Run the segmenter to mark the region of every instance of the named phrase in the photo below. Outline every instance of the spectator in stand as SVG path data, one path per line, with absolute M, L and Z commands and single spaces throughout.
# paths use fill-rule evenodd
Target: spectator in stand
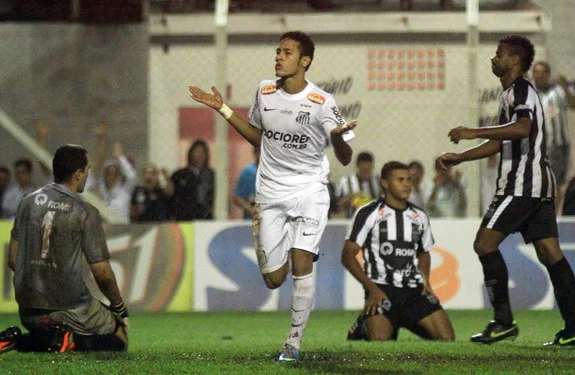
M 425 171 L 423 164 L 419 161 L 415 160 L 409 163 L 408 166 L 409 175 L 410 175 L 413 187 L 408 201 L 416 206 L 423 209 L 425 206 L 425 201 L 421 185 Z
M 378 177 L 374 172 L 374 156 L 369 152 L 363 151 L 358 154 L 356 161 L 357 172 L 353 174 L 348 175 L 341 178 L 338 185 L 339 209 L 346 213 L 346 217 L 351 218 L 356 210 L 360 207 L 374 199 L 378 199 L 381 194 L 381 190 Z
M 438 157 L 435 162 L 435 168 L 436 174 L 431 185 L 428 189 L 428 196 L 426 205 L 428 212 L 431 217 L 466 217 L 467 201 L 465 187 L 462 181 L 462 175 L 460 171 L 451 167 L 442 168 Z
M 213 219 L 215 195 L 215 171 L 209 165 L 209 149 L 207 143 L 201 139 L 197 139 L 191 146 L 188 153 L 188 166 L 177 171 L 172 176 L 172 180 L 174 187 L 174 196 L 172 197 L 171 204 L 172 217 L 179 221 L 184 221 L 208 219 Z
M 103 178 L 99 183 L 99 192 L 104 202 L 113 212 L 117 214 L 123 223 L 129 223 L 131 195 L 136 183 L 137 176 L 135 168 L 123 153 L 123 148 L 121 142 L 116 142 L 113 146 L 112 155 L 113 159 L 108 161 L 104 166 L 104 171 Z
M 89 177 L 87 184 L 90 189 L 95 190 L 108 208 L 117 215 L 121 223 L 128 224 L 130 221 L 131 196 L 137 181 L 137 173 L 133 165 L 124 154 L 122 145 L 119 141 L 114 143 L 112 149 L 112 159 L 107 161 L 106 160 L 108 149 L 108 137 L 107 130 L 109 126 L 107 122 L 102 122 L 96 127 L 95 131 L 97 138 L 97 147 L 96 158 L 93 167 L 93 172 Z
M 143 184 L 136 187 L 133 192 L 131 203 L 131 216 L 132 222 L 159 222 L 168 220 L 168 204 L 169 198 L 173 196 L 174 192 L 173 184 L 168 170 L 164 168 L 161 172 L 164 177 L 166 184 L 165 188 L 161 186 L 158 168 L 150 163 L 143 169 Z
M 33 184 L 32 173 L 33 170 L 32 163 L 29 159 L 20 159 L 14 162 L 14 169 L 15 183 L 9 185 L 4 192 L 2 202 L 2 214 L 4 218 L 13 219 L 15 216 L 20 203 L 26 195 L 36 190 L 36 185 Z
M 555 204 L 557 213 L 562 213 L 563 198 L 568 179 L 567 172 L 569 168 L 571 142 L 569 137 L 568 120 L 568 112 L 569 108 L 575 109 L 575 97 L 571 91 L 567 86 L 565 79 L 561 79 L 561 84 L 556 84 L 551 81 L 551 66 L 545 61 L 539 61 L 534 64 L 532 71 L 533 73 L 533 79 L 539 95 L 545 116 L 546 144 L 546 153 L 557 184 Z
M 252 219 L 255 207 L 256 182 L 257 170 L 259 164 L 260 150 L 260 146 L 253 147 L 255 161 L 242 169 L 236 185 L 234 194 L 232 198 L 232 202 L 241 209 L 243 210 L 243 219 Z
M 33 181 L 33 163 L 28 159 L 19 159 L 14 164 L 14 168 L 15 184 L 10 184 L 10 171 L 5 167 L 0 167 L 0 217 L 5 218 L 14 218 L 16 214 L 18 206 L 23 198 L 28 194 L 34 191 L 38 187 Z M 46 149 L 46 141 L 48 133 L 48 128 L 42 121 L 37 121 L 36 126 L 37 136 L 36 140 L 39 146 Z M 40 167 L 46 183 L 51 182 L 51 172 L 49 167 L 40 162 Z
M 2 212 L 2 205 L 4 194 L 6 191 L 9 185 L 10 181 L 10 172 L 8 168 L 4 166 L 0 166 L 0 218 L 4 217 L 3 216 Z

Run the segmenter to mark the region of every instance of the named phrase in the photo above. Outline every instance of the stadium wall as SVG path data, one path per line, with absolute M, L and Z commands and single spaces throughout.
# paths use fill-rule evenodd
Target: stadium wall
M 431 179 L 434 159 L 448 150 L 461 150 L 469 147 L 470 143 L 453 146 L 446 135 L 454 126 L 490 124 L 498 109 L 498 94 L 501 90 L 499 80 L 492 74 L 490 60 L 496 49 L 497 41 L 504 33 L 519 32 L 530 37 L 536 45 L 538 59 L 546 59 L 545 31 L 551 26 L 545 12 L 495 12 L 481 15 L 480 29 L 481 37 L 477 50 L 478 72 L 471 71 L 469 61 L 470 49 L 466 43 L 465 13 L 448 14 L 411 14 L 402 18 L 401 14 L 261 15 L 230 15 L 227 74 L 229 86 L 219 88 L 229 105 L 246 113 L 260 81 L 274 78 L 274 59 L 279 35 L 293 28 L 311 32 L 316 42 L 315 58 L 306 77 L 335 95 L 340 110 L 345 120 L 359 119 L 359 124 L 353 144 L 355 152 L 366 150 L 374 152 L 377 167 L 391 159 L 406 161 L 421 159 L 428 172 L 426 181 Z M 212 38 L 214 17 L 208 15 L 155 17 L 150 20 L 151 40 L 149 51 L 150 73 L 149 77 L 150 113 L 149 146 L 150 158 L 162 165 L 185 164 L 187 148 L 196 138 L 205 138 L 210 145 L 216 166 L 223 155 L 215 152 L 214 118 L 216 114 L 195 102 L 189 96 L 186 86 L 192 84 L 207 89 L 216 81 L 217 55 Z M 227 177 L 230 193 L 242 168 L 253 160 L 250 146 L 232 130 L 229 134 L 229 147 Z M 480 162 L 459 165 L 468 183 L 469 215 L 480 215 Z M 469 98 L 469 75 L 477 75 L 479 95 L 480 124 L 469 124 L 470 113 L 477 105 Z M 332 170 L 331 177 L 336 182 L 342 175 L 354 172 L 354 163 L 344 168 L 337 162 L 332 151 L 328 150 Z
M 155 225 L 110 225 L 105 227 L 113 265 L 122 294 L 133 311 L 181 311 L 248 310 L 270 311 L 290 309 L 291 282 L 287 282 L 277 290 L 268 290 L 261 279 L 252 242 L 250 222 L 229 221 L 219 222 L 176 223 Z M 431 282 L 436 293 L 447 309 L 482 309 L 490 306 L 483 286 L 481 266 L 472 249 L 472 243 L 480 220 L 468 219 L 464 220 L 431 220 L 436 242 L 432 252 Z M 363 289 L 340 265 L 340 255 L 349 222 L 345 221 L 331 221 L 327 228 L 320 246 L 320 259 L 316 264 L 316 278 L 318 285 L 315 304 L 315 309 L 360 309 L 363 305 Z M 552 288 L 545 269 L 538 262 L 532 246 L 524 244 L 519 234 L 509 237 L 500 247 L 509 267 L 511 299 L 514 307 L 521 309 L 550 309 L 555 308 Z M 6 266 L 10 230 L 13 224 L 9 221 L 0 221 L 0 243 L 3 253 L 0 257 L 0 312 L 16 312 L 17 306 L 13 297 L 11 273 Z M 575 266 L 575 220 L 561 219 L 559 225 L 561 246 L 571 264 Z M 86 264 L 85 276 L 90 289 L 95 289 Z

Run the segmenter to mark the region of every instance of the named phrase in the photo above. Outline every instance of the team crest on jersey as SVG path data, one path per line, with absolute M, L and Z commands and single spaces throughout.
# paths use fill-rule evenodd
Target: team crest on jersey
M 296 122 L 302 125 L 309 125 L 310 121 L 310 112 L 300 111 L 298 111 L 298 114 L 296 118 Z
M 326 100 L 325 97 L 315 93 L 310 93 L 309 95 L 308 93 L 307 99 L 315 103 L 320 104 L 324 104 Z
M 385 211 L 385 208 L 381 208 L 378 213 L 378 215 L 380 219 L 379 221 L 385 221 L 393 214 L 392 211 Z
M 276 92 L 277 90 L 277 86 L 275 85 L 268 85 L 261 88 L 261 94 L 264 95 L 268 95 Z

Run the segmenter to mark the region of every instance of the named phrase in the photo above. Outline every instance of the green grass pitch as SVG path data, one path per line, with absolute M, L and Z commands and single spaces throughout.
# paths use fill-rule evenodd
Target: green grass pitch
M 0 355 L 0 374 L 261 374 L 511 374 L 575 374 L 575 348 L 545 348 L 540 344 L 552 338 L 562 323 L 558 311 L 518 311 L 514 314 L 521 330 L 517 341 L 505 341 L 487 347 L 468 342 L 470 336 L 483 328 L 492 315 L 490 311 L 449 311 L 456 331 L 456 342 L 444 343 L 424 341 L 403 330 L 397 342 L 349 342 L 345 340 L 347 330 L 356 317 L 357 311 L 313 311 L 302 349 L 302 360 L 297 363 L 279 363 L 275 361 L 289 328 L 289 312 L 268 312 L 160 313 L 133 313 L 131 317 L 130 350 L 124 353 L 96 353 L 38 354 L 10 352 Z M 0 327 L 19 324 L 16 314 L 0 314 Z

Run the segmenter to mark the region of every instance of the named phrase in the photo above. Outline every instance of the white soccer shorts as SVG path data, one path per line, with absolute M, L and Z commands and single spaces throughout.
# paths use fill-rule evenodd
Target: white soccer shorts
M 308 251 L 314 254 L 318 254 L 320 241 L 327 223 L 330 200 L 329 193 L 326 187 L 319 191 L 300 197 L 276 203 L 263 203 L 257 204 L 252 224 L 254 243 L 261 274 L 273 273 L 287 263 L 290 249 L 294 248 Z

